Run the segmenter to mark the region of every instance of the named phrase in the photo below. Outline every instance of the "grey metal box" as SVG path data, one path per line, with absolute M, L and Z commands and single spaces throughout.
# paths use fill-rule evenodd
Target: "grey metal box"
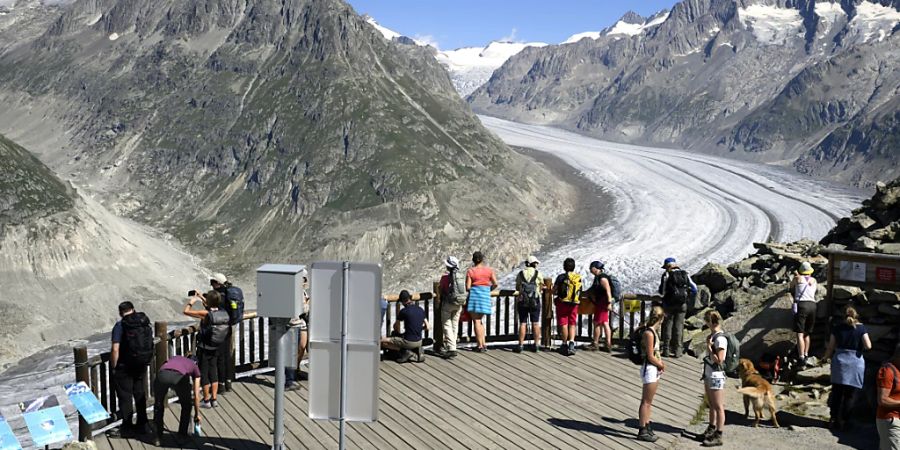
M 257 269 L 257 311 L 259 316 L 273 318 L 295 318 L 303 313 L 303 278 L 307 273 L 304 265 L 266 264 Z

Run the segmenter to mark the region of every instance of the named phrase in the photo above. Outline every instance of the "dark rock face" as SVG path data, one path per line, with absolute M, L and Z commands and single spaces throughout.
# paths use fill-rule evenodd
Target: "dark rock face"
M 101 192 L 113 207 L 145 223 L 165 229 L 227 271 L 244 274 L 266 260 L 307 260 L 313 258 L 346 258 L 383 261 L 388 269 L 388 285 L 419 278 L 449 251 L 460 256 L 474 248 L 495 248 L 492 260 L 502 266 L 534 248 L 551 217 L 540 212 L 545 207 L 566 209 L 565 187 L 538 166 L 513 153 L 485 129 L 453 89 L 447 75 L 426 49 L 388 41 L 340 0 L 289 0 L 284 2 L 223 0 L 142 2 L 135 0 L 81 0 L 46 12 L 42 26 L 0 28 L 0 98 L 11 107 L 0 113 L 0 125 L 23 135 L 49 136 L 29 146 L 53 162 L 50 167 L 70 173 Z M 44 111 L 44 122 L 19 120 L 32 108 Z
M 21 225 L 61 212 L 67 211 L 73 207 L 73 194 L 68 186 L 55 177 L 52 172 L 25 149 L 0 135 L 0 171 L 3 175 L 0 179 L 0 237 L 2 237 L 4 226 Z
M 884 25 L 883 34 L 867 32 L 866 17 L 872 9 L 897 7 L 896 2 L 844 2 L 839 6 L 807 0 L 759 2 L 724 0 L 687 0 L 676 4 L 664 23 L 633 36 L 614 35 L 525 51 L 509 59 L 484 86 L 468 97 L 475 111 L 506 118 L 559 126 L 614 141 L 689 148 L 752 160 L 769 161 L 792 160 L 797 171 L 869 187 L 879 179 L 892 179 L 899 175 L 900 100 L 895 93 L 900 86 L 900 34 L 895 26 Z

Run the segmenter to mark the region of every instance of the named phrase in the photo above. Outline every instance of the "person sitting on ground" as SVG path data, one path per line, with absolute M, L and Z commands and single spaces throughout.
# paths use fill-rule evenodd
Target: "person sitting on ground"
M 442 277 L 439 283 L 439 287 L 441 294 L 440 301 L 443 341 L 435 355 L 448 359 L 456 358 L 457 354 L 458 327 L 462 310 L 466 303 L 467 297 L 465 275 L 461 273 L 458 259 L 452 256 L 448 256 L 445 261 L 446 272 Z
M 644 330 L 641 337 L 641 345 L 644 362 L 641 367 L 641 377 L 643 385 L 641 401 L 639 409 L 639 431 L 636 439 L 649 442 L 654 442 L 658 439 L 651 427 L 652 404 L 658 388 L 658 383 L 665 370 L 665 364 L 662 360 L 660 352 L 659 330 L 665 316 L 664 310 L 659 306 L 653 306 L 649 316 L 644 324 Z
M 831 376 L 832 390 L 830 396 L 830 428 L 834 430 L 843 430 L 846 426 L 858 391 L 862 389 L 865 371 L 865 362 L 863 358 L 863 352 L 872 349 L 872 344 L 865 326 L 859 322 L 859 317 L 857 311 L 849 305 L 845 310 L 845 319 L 833 327 L 824 359 L 833 357 L 831 365 Z
M 686 271 L 680 268 L 675 258 L 670 257 L 665 259 L 662 267 L 664 270 L 658 291 L 662 298 L 662 304 L 665 314 L 665 320 L 662 326 L 662 356 L 678 358 L 683 354 L 683 338 L 684 322 L 687 310 L 687 302 L 690 297 L 697 294 L 698 288 Z
M 183 312 L 186 316 L 201 319 L 197 345 L 197 357 L 201 374 L 201 381 L 203 388 L 203 399 L 200 405 L 204 408 L 213 408 L 218 406 L 218 398 L 220 375 L 221 360 L 228 349 L 225 345 L 229 334 L 229 316 L 227 312 L 220 309 L 221 296 L 217 291 L 211 290 L 204 294 L 196 293 L 185 306 Z M 193 310 L 193 306 L 199 302 L 204 306 L 203 310 Z
M 801 366 L 807 365 L 810 347 L 810 337 L 814 329 L 817 310 L 816 294 L 817 290 L 817 281 L 812 275 L 814 271 L 809 262 L 803 262 L 790 283 L 790 289 L 793 295 L 794 330 L 797 334 L 797 348 Z
M 170 389 L 176 393 L 181 408 L 178 431 L 177 435 L 180 441 L 186 441 L 189 437 L 188 432 L 191 414 L 191 405 L 193 405 L 194 413 L 194 422 L 198 424 L 201 422 L 200 406 L 200 371 L 197 364 L 192 360 L 183 356 L 173 356 L 161 366 L 154 382 L 154 421 L 156 432 L 153 444 L 160 448 L 164 427 L 164 417 L 167 400 L 167 395 Z
M 477 344 L 475 352 L 486 352 L 485 326 L 482 320 L 485 315 L 490 315 L 492 311 L 491 291 L 497 287 L 498 283 L 494 270 L 485 264 L 485 256 L 481 251 L 473 252 L 472 262 L 474 266 L 467 271 L 466 290 L 470 293 L 467 305 L 467 310 L 474 326 Z
M 594 261 L 590 263 L 590 271 L 594 276 L 594 280 L 590 290 L 590 295 L 595 305 L 594 320 L 594 330 L 593 341 L 589 349 L 594 350 L 600 350 L 599 342 L 602 330 L 606 344 L 605 351 L 611 354 L 612 344 L 612 334 L 609 316 L 612 309 L 612 288 L 608 276 L 604 273 L 605 265 L 602 261 Z
M 565 258 L 563 266 L 564 272 L 557 277 L 553 289 L 556 294 L 555 306 L 559 330 L 563 343 L 559 350 L 563 355 L 570 356 L 575 354 L 575 342 L 578 313 L 578 307 L 582 291 L 580 274 L 575 272 L 575 261 L 571 258 Z
M 401 321 L 403 325 L 403 330 L 402 335 L 382 338 L 381 348 L 403 352 L 397 363 L 404 363 L 410 360 L 413 356 L 412 350 L 417 350 L 421 348 L 423 336 L 423 330 L 429 330 L 429 325 L 425 311 L 420 307 L 413 303 L 411 294 L 408 291 L 404 290 L 399 293 L 399 300 L 404 306 L 399 312 L 393 327 L 395 333 L 400 334 Z
M 119 431 L 120 436 L 126 438 L 150 432 L 148 425 L 146 387 L 145 387 L 147 371 L 154 351 L 153 334 L 149 318 L 142 312 L 137 312 L 132 302 L 124 301 L 118 307 L 120 319 L 112 329 L 110 359 L 111 377 L 121 411 L 122 425 Z M 136 423 L 132 423 L 135 413 L 137 417 Z
M 518 353 L 523 352 L 528 323 L 532 327 L 534 342 L 532 352 L 540 352 L 541 329 L 542 295 L 543 276 L 538 270 L 539 260 L 534 256 L 529 256 L 526 261 L 526 267 L 516 276 L 516 289 L 519 293 L 516 303 L 516 309 L 519 319 L 519 345 L 513 350 Z
M 891 359 L 883 364 L 876 375 L 877 397 L 876 424 L 880 441 L 879 450 L 900 450 L 900 343 L 895 348 Z
M 709 406 L 709 423 L 707 429 L 701 436 L 703 447 L 721 446 L 725 422 L 725 397 L 726 375 L 724 371 L 724 365 L 728 344 L 728 340 L 722 330 L 722 317 L 716 310 L 706 312 L 704 319 L 710 333 L 706 340 L 708 356 L 703 360 L 703 376 L 705 391 Z

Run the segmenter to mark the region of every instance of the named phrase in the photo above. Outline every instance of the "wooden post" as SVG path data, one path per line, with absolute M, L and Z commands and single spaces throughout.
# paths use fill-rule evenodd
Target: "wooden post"
M 168 359 L 168 330 L 166 321 L 158 321 L 154 323 L 154 329 L 155 335 L 158 340 L 155 346 L 155 358 L 153 366 L 150 367 L 151 371 L 149 379 L 151 382 L 151 388 L 147 392 L 150 397 L 154 396 L 154 392 L 152 388 L 153 382 L 158 374 L 162 366 Z
M 623 341 L 625 337 L 624 327 L 625 321 L 624 322 L 625 306 L 625 298 L 624 294 L 619 301 L 619 312 L 618 316 L 619 320 L 618 335 L 620 341 Z
M 830 324 L 834 315 L 834 300 L 833 296 L 834 276 L 835 255 L 829 253 L 828 257 L 827 274 L 827 297 L 826 297 L 828 304 L 828 323 Z
M 439 282 L 433 282 L 433 289 L 434 300 L 432 333 L 434 341 L 433 350 L 437 351 L 439 349 L 443 351 L 446 351 L 443 344 L 444 336 L 443 330 L 442 305 L 442 300 L 440 293 L 440 289 Z
M 87 347 L 84 345 L 79 345 L 73 348 L 76 376 L 76 382 L 84 382 L 90 385 L 90 369 L 88 366 L 88 358 Z M 85 442 L 91 439 L 92 435 L 92 429 L 90 424 L 79 414 L 79 441 Z
M 553 299 L 552 286 L 552 279 L 546 277 L 544 280 L 543 304 L 542 331 L 542 340 L 541 344 L 543 347 L 550 348 L 552 347 L 552 318 L 553 307 L 552 303 Z
M 224 386 L 224 392 L 228 392 L 232 391 L 232 380 L 234 379 L 236 370 L 235 367 L 236 362 L 235 359 L 235 327 L 230 325 L 228 333 L 225 366 L 226 374 L 222 375 L 225 379 Z

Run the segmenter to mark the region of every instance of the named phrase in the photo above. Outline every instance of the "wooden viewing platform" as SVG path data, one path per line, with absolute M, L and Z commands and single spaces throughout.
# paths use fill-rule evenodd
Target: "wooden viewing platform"
M 639 368 L 617 353 L 579 351 L 575 356 L 566 357 L 552 351 L 516 354 L 506 348 L 495 348 L 484 354 L 464 351 L 453 361 L 428 356 L 424 363 L 381 362 L 380 370 L 379 417 L 376 423 L 349 423 L 347 433 L 348 449 L 430 448 L 476 449 L 489 448 L 626 448 L 668 448 L 694 416 L 702 400 L 702 385 L 698 380 L 698 361 L 693 358 L 669 359 L 654 404 L 653 423 L 660 440 L 652 445 L 634 439 L 637 429 L 637 412 L 641 394 Z M 233 383 L 233 391 L 220 397 L 219 408 L 203 410 L 203 437 L 179 445 L 171 433 L 165 434 L 163 448 L 271 449 L 273 378 L 272 373 L 242 378 Z M 290 449 L 314 449 L 337 448 L 337 422 L 315 421 L 308 418 L 308 384 L 304 381 L 300 390 L 286 393 L 286 447 Z M 100 449 L 135 449 L 153 448 L 148 438 L 127 440 L 99 435 L 94 437 Z M 177 415 L 180 405 L 172 404 L 165 415 L 168 430 L 177 430 Z

